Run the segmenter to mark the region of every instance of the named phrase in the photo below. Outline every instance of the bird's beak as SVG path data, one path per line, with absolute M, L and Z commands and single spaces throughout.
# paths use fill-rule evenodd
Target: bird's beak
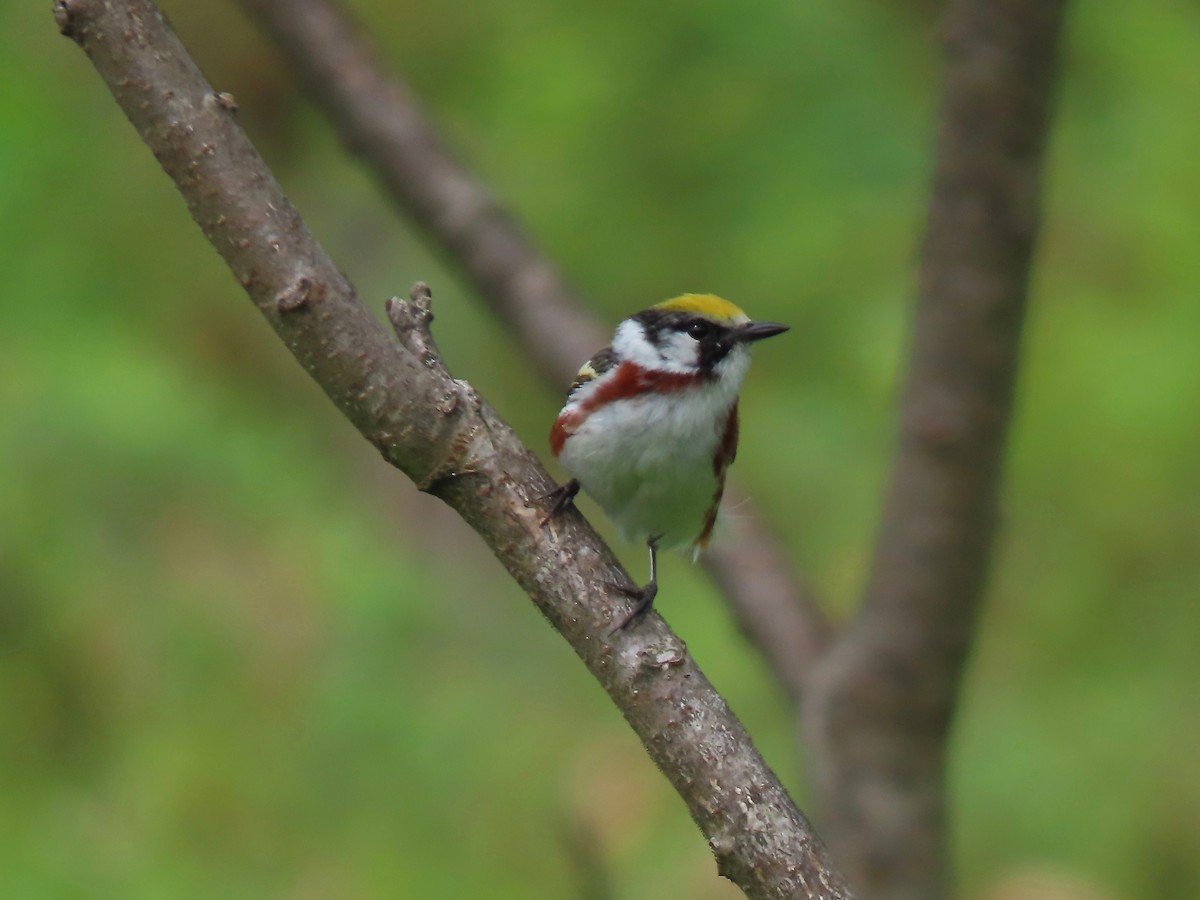
M 752 322 L 736 330 L 735 337 L 738 342 L 752 342 L 783 333 L 789 329 L 788 325 L 772 322 Z

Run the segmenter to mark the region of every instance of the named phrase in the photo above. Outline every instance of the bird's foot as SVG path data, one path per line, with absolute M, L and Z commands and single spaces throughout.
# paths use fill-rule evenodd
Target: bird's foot
M 634 607 L 617 621 L 609 632 L 610 636 L 625 629 L 634 622 L 641 619 L 652 607 L 658 588 L 656 581 L 652 580 L 640 589 L 606 582 L 605 586 L 611 590 L 635 601 Z
M 573 502 L 580 489 L 580 483 L 578 479 L 572 478 L 547 493 L 535 499 L 548 504 L 549 508 L 540 523 L 541 527 L 545 527 L 549 522 L 567 509 Z

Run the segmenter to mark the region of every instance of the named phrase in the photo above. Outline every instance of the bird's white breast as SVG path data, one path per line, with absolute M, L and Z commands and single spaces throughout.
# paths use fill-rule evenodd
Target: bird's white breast
M 715 380 L 664 393 L 645 393 L 598 406 L 567 439 L 558 458 L 631 540 L 662 534 L 662 547 L 681 546 L 694 542 L 703 528 L 718 485 L 713 462 L 749 362 L 749 353 L 738 348 L 721 363 Z M 581 391 L 578 402 L 584 402 L 589 391 Z M 602 378 L 587 387 L 597 389 Z

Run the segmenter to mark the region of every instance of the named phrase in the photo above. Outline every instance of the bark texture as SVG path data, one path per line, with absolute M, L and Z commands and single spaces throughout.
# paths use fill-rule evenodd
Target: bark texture
M 850 879 L 865 896 L 895 900 L 935 900 L 948 895 L 946 761 L 950 729 L 994 542 L 1001 470 L 1016 378 L 1021 328 L 1038 220 L 1038 197 L 1064 4 L 1061 0 L 956 0 L 949 6 L 944 33 L 947 60 L 932 190 L 895 458 L 869 579 L 860 613 L 814 675 L 803 720 L 824 834 Z

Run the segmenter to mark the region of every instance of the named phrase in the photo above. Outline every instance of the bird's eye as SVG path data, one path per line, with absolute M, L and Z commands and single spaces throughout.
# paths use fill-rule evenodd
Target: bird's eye
M 687 332 L 689 336 L 698 341 L 702 340 L 710 335 L 712 331 L 710 323 L 702 320 L 698 320 L 689 324 L 687 328 Z

